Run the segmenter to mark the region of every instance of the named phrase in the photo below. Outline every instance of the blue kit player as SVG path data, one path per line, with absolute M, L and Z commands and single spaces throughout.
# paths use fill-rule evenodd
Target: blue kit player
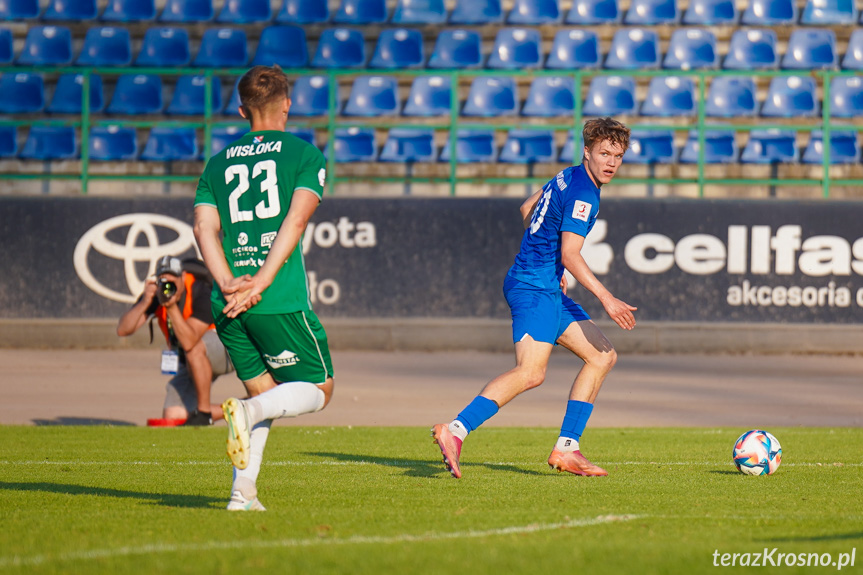
M 554 469 L 584 476 L 604 476 L 608 473 L 585 458 L 579 450 L 579 443 L 603 381 L 616 362 L 616 352 L 610 342 L 580 306 L 567 297 L 564 269 L 568 270 L 582 286 L 598 298 L 606 312 L 622 329 L 631 330 L 635 327 L 634 307 L 613 296 L 592 273 L 581 254 L 585 239 L 597 219 L 601 186 L 613 180 L 629 144 L 630 129 L 612 118 L 598 118 L 586 122 L 583 129 L 584 154 L 582 164 L 563 170 L 523 204 L 521 210 L 526 228 L 518 254 L 504 281 L 504 293 L 511 310 L 516 367 L 488 383 L 477 397 L 449 424 L 437 424 L 432 429 L 432 436 L 440 448 L 445 465 L 455 478 L 462 477 L 459 462 L 462 444 L 468 434 L 496 414 L 500 408 L 520 394 L 543 383 L 552 348 L 558 343 L 585 361 L 572 386 L 559 438 L 547 462 Z

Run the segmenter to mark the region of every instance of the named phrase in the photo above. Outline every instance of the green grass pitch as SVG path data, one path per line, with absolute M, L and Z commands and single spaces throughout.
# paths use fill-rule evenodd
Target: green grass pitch
M 729 570 L 718 567 L 725 553 L 739 561 L 767 563 L 756 572 L 804 573 L 823 572 L 862 572 L 863 567 L 863 429 L 770 428 L 783 446 L 783 464 L 774 476 L 750 477 L 737 473 L 730 458 L 733 442 L 744 429 L 589 429 L 582 444 L 586 454 L 611 473 L 607 478 L 585 478 L 551 472 L 545 462 L 556 436 L 556 429 L 482 428 L 466 442 L 462 458 L 463 479 L 455 480 L 446 473 L 426 428 L 273 428 L 258 486 L 265 513 L 228 513 L 225 509 L 232 472 L 223 450 L 226 429 L 154 429 L 130 427 L 0 427 L 0 573 L 172 574 L 309 573 L 460 573 L 698 573 Z M 829 565 L 812 567 L 812 557 Z

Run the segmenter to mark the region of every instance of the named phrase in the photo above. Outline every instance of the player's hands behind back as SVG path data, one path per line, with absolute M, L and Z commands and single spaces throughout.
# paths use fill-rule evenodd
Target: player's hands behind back
M 221 287 L 222 292 L 228 304 L 222 309 L 222 313 L 226 314 L 229 318 L 234 318 L 241 314 L 260 302 L 262 291 L 266 288 L 259 286 L 252 275 L 247 274 L 234 278 L 225 285 Z

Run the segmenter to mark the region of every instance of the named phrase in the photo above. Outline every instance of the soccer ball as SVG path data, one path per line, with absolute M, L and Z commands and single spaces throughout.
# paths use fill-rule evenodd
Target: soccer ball
M 733 460 L 738 470 L 747 475 L 771 475 L 779 468 L 781 461 L 781 446 L 777 439 L 771 434 L 762 430 L 750 430 L 741 435 L 735 443 L 733 450 Z

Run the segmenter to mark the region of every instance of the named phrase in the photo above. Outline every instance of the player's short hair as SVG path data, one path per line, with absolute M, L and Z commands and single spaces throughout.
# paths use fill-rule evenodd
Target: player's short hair
M 595 144 L 607 140 L 619 145 L 626 151 L 629 147 L 630 135 L 630 129 L 622 123 L 609 117 L 591 119 L 585 123 L 583 129 L 583 138 L 584 146 L 589 149 Z
M 290 88 L 287 76 L 278 65 L 270 66 L 257 65 L 252 68 L 242 76 L 237 87 L 241 105 L 249 118 L 251 110 L 261 110 L 271 104 L 290 97 Z

